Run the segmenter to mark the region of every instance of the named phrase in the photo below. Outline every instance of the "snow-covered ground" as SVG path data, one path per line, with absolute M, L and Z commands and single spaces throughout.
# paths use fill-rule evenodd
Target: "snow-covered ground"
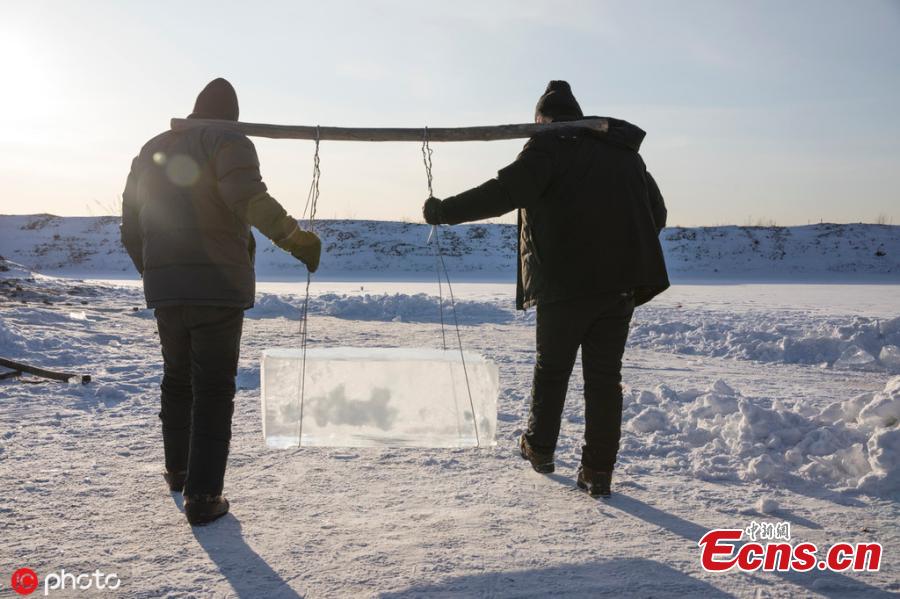
M 208 527 L 191 530 L 179 510 L 182 501 L 164 487 L 157 413 L 160 364 L 154 321 L 135 282 L 78 281 L 30 275 L 27 268 L 9 264 L 0 277 L 0 355 L 94 375 L 89 386 L 0 381 L 0 595 L 9 594 L 9 572 L 26 565 L 38 572 L 116 572 L 124 596 L 330 597 L 335 596 L 673 596 L 876 596 L 900 593 L 898 505 L 900 498 L 900 310 L 900 285 L 679 285 L 636 313 L 625 363 L 625 424 L 614 498 L 597 502 L 574 488 L 583 425 L 582 378 L 577 366 L 565 411 L 554 476 L 538 476 L 516 455 L 515 442 L 526 420 L 533 355 L 533 315 L 514 313 L 511 284 L 456 283 L 464 346 L 498 363 L 501 379 L 497 447 L 490 450 L 347 449 L 267 450 L 262 439 L 259 400 L 259 358 L 263 348 L 298 345 L 300 284 L 261 283 L 257 307 L 247 315 L 239 374 L 232 451 L 226 483 L 233 514 Z M 314 282 L 309 329 L 313 346 L 439 346 L 436 283 Z M 710 528 L 745 528 L 751 521 L 790 522 L 793 539 L 829 546 L 840 541 L 881 543 L 885 549 L 880 573 L 711 574 L 701 569 L 697 541 Z

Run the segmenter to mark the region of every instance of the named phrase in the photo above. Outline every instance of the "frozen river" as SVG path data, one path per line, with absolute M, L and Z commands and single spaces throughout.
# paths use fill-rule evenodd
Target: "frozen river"
M 802 311 L 820 315 L 854 315 L 872 317 L 889 318 L 900 315 L 900 284 L 818 284 L 796 283 L 742 283 L 722 284 L 714 282 L 693 282 L 685 284 L 676 284 L 652 302 L 653 306 L 716 309 L 735 311 L 759 310 Z M 403 293 L 411 295 L 420 293 L 437 296 L 438 288 L 436 281 L 320 281 L 314 278 L 310 290 L 312 295 L 333 294 L 353 296 Z M 515 298 L 515 284 L 492 282 L 457 282 L 452 284 L 456 299 L 504 302 L 513 303 Z M 306 282 L 257 281 L 257 293 L 302 296 Z M 140 281 L 128 279 L 94 280 L 95 283 L 131 287 L 140 286 Z M 444 283 L 443 292 L 447 298 L 447 289 Z

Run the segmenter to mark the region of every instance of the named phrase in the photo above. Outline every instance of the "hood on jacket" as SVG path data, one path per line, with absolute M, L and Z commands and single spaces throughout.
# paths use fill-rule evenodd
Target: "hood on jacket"
M 237 121 L 239 114 L 239 107 L 236 93 L 232 85 L 225 78 L 216 78 L 207 84 L 197 97 L 193 111 L 187 118 L 200 119 L 215 119 Z
M 627 121 L 608 117 L 606 117 L 609 125 L 608 131 L 604 134 L 598 134 L 604 136 L 607 140 L 613 143 L 624 146 L 636 152 L 639 151 L 641 145 L 647 133 L 639 127 Z
M 626 147 L 636 152 L 639 151 L 641 145 L 647 133 L 639 127 L 627 121 L 610 117 L 590 116 L 585 116 L 580 119 L 572 117 L 565 117 L 554 119 L 554 122 L 562 122 L 579 120 L 606 119 L 608 123 L 608 131 L 602 132 L 585 128 L 584 131 L 601 138 L 610 143 Z

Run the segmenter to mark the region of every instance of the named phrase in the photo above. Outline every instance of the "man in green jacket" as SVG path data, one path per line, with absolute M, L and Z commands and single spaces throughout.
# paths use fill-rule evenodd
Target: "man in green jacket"
M 322 244 L 314 234 L 301 230 L 296 222 L 268 192 L 260 174 L 256 149 L 244 134 L 212 125 L 164 132 L 147 142 L 133 162 L 123 195 L 122 241 L 142 277 L 147 305 L 155 310 L 164 364 L 160 410 L 165 456 L 165 477 L 172 492 L 184 492 L 186 517 L 191 524 L 205 524 L 227 513 L 229 504 L 222 494 L 231 433 L 231 423 L 244 310 L 253 306 L 255 293 L 253 226 L 313 271 L 318 267 Z M 193 113 L 187 118 L 238 121 L 238 98 L 229 81 L 219 78 L 209 83 L 197 98 Z
M 637 151 L 646 133 L 628 122 L 610 118 L 608 130 L 602 134 L 586 128 L 548 130 L 533 136 L 513 163 L 499 171 L 498 176 L 475 188 L 444 200 L 429 197 L 422 210 L 428 224 L 453 224 L 493 217 L 518 209 L 518 248 L 517 309 L 537 308 L 536 361 L 528 426 L 520 441 L 520 451 L 538 473 L 554 472 L 554 457 L 568 383 L 579 347 L 582 351 L 585 404 L 585 438 L 577 484 L 596 496 L 608 496 L 619 444 L 622 412 L 621 362 L 634 307 L 650 300 L 670 285 L 658 236 L 667 219 L 662 195 Z M 579 120 L 585 117 L 567 82 L 552 80 L 536 106 L 536 123 Z

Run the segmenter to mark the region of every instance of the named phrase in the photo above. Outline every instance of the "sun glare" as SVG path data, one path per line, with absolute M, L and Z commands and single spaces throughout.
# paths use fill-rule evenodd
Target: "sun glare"
M 27 129 L 27 121 L 49 114 L 60 99 L 54 92 L 51 83 L 51 66 L 47 56 L 43 54 L 35 42 L 26 36 L 16 33 L 0 32 L 0 74 L 3 92 L 0 96 L 0 120 L 4 121 L 4 137 L 20 137 Z

